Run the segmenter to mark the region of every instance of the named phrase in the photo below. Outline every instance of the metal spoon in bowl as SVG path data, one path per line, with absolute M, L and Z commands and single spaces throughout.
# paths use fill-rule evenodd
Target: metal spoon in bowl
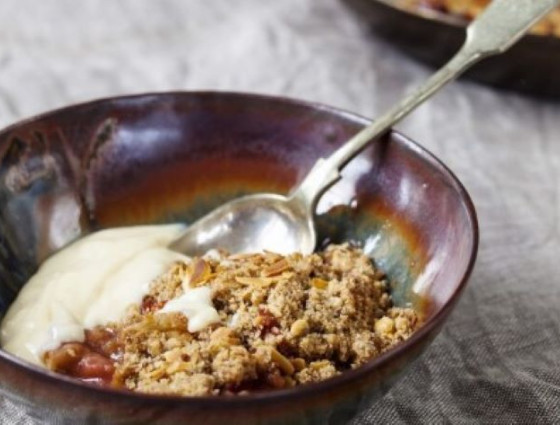
M 316 246 L 316 236 L 313 215 L 318 200 L 327 189 L 340 179 L 339 171 L 355 156 L 371 142 L 386 132 L 396 123 L 445 85 L 478 61 L 486 57 L 504 52 L 512 45 L 538 20 L 559 4 L 560 0 L 493 0 L 484 12 L 468 26 L 466 42 L 455 56 L 413 93 L 407 96 L 372 124 L 357 134 L 326 159 L 319 159 L 300 185 L 286 197 L 276 194 L 259 194 L 247 196 L 228 202 L 197 221 L 185 231 L 183 235 L 171 244 L 171 248 L 188 255 L 200 255 L 214 248 L 222 248 L 232 253 L 257 252 L 264 249 L 281 253 L 301 252 L 310 254 Z

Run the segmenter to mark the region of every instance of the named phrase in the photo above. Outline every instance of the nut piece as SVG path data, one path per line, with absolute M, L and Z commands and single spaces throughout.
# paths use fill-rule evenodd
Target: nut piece
M 319 278 L 313 278 L 311 281 L 311 285 L 316 288 L 322 290 L 326 289 L 328 285 L 328 283 L 326 280 Z
M 284 271 L 289 270 L 290 266 L 286 259 L 281 259 L 268 267 L 263 271 L 263 275 L 267 277 L 278 275 Z
M 294 322 L 293 323 L 290 329 L 290 332 L 293 337 L 299 337 L 304 335 L 308 333 L 309 329 L 309 325 L 306 319 L 299 319 Z
M 395 329 L 395 325 L 394 320 L 386 316 L 384 316 L 375 322 L 374 328 L 376 333 L 380 335 L 386 335 L 391 334 L 393 333 Z
M 296 359 L 292 359 L 291 361 L 296 371 L 300 371 L 304 369 L 306 367 L 306 363 L 304 359 L 302 358 L 294 358 Z
M 188 280 L 188 287 L 195 287 L 199 286 L 203 284 L 212 277 L 212 270 L 210 266 L 206 261 L 201 258 L 195 258 L 189 266 L 190 276 Z
M 274 348 L 271 351 L 271 359 L 282 371 L 288 375 L 292 375 L 294 373 L 295 369 L 290 360 L 283 355 Z

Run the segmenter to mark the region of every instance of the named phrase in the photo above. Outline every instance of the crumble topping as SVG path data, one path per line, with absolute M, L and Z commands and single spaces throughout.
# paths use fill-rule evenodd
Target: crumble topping
M 165 273 L 154 281 L 140 305 L 132 305 L 122 320 L 87 331 L 85 343 L 69 343 L 45 354 L 44 361 L 49 368 L 85 380 L 147 393 L 192 396 L 241 394 L 258 390 L 287 388 L 329 378 L 361 365 L 409 337 L 419 325 L 418 314 L 413 309 L 393 307 L 385 278 L 361 250 L 348 244 L 328 246 L 325 251 L 305 256 L 298 254 L 284 256 L 273 253 L 231 255 L 221 252 L 194 259 L 190 262 L 177 262 Z M 189 320 L 179 311 L 168 311 L 169 303 L 198 288 L 207 288 L 220 319 L 196 332 L 189 332 Z

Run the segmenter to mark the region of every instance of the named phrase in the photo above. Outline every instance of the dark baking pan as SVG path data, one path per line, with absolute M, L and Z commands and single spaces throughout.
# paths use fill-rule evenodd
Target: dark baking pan
M 361 18 L 370 22 L 375 33 L 399 47 L 415 58 L 435 67 L 441 66 L 460 48 L 465 36 L 466 21 L 437 11 L 410 9 L 398 6 L 392 0 L 342 0 Z M 489 58 L 478 64 L 466 73 L 464 77 L 501 88 L 511 89 L 530 94 L 560 99 L 560 38 L 552 36 L 527 35 L 504 54 Z

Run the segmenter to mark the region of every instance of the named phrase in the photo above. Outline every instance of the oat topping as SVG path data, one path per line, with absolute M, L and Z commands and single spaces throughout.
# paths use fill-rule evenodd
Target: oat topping
M 85 344 L 67 344 L 45 355 L 47 367 L 84 379 L 96 375 L 90 371 L 81 377 L 80 356 L 84 352 L 96 361 L 106 383 L 109 373 L 111 385 L 147 393 L 183 395 L 187 396 L 240 394 L 266 389 L 285 388 L 326 379 L 359 366 L 409 337 L 419 324 L 418 316 L 413 309 L 393 307 L 386 280 L 359 248 L 345 244 L 328 246 L 325 251 L 306 256 L 295 254 L 284 256 L 273 253 L 230 255 L 222 253 L 195 259 L 189 264 L 180 261 L 152 283 L 150 291 L 141 304 L 130 306 L 125 318 L 102 329 L 89 330 Z M 185 281 L 188 289 L 207 288 L 220 319 L 197 332 L 189 332 L 189 320 L 180 311 L 166 312 L 164 307 L 185 294 Z

